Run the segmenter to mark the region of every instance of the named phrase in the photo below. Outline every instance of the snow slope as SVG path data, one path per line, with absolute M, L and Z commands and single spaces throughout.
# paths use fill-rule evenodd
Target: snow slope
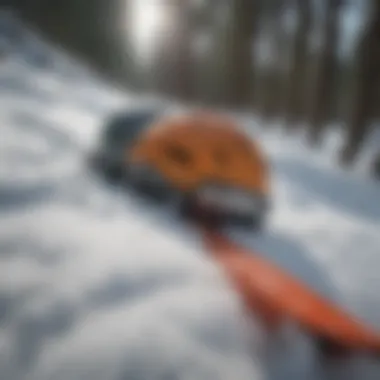
M 105 186 L 86 169 L 84 156 L 94 146 L 104 116 L 119 106 L 134 107 L 143 101 L 116 91 L 17 24 L 17 30 L 23 36 L 22 43 L 9 43 L 9 31 L 16 23 L 4 15 L 0 20 L 0 31 L 7 54 L 0 64 L 0 376 L 4 380 L 171 379 L 320 379 L 322 375 L 313 363 L 313 352 L 308 340 L 299 334 L 278 338 L 274 348 L 254 321 L 246 319 L 242 307 L 221 273 L 207 258 L 194 234 L 177 223 L 175 218 Z M 277 130 L 264 133 L 258 129 L 258 120 L 243 118 L 248 129 L 261 138 L 273 165 L 274 207 L 268 233 L 258 238 L 230 230 L 235 239 L 254 246 L 323 293 L 380 329 L 380 252 L 380 192 L 378 184 L 339 171 L 333 166 L 330 151 L 312 154 L 305 149 L 301 139 L 283 137 Z M 363 359 L 352 363 L 349 372 L 352 379 L 379 379 L 380 367 Z

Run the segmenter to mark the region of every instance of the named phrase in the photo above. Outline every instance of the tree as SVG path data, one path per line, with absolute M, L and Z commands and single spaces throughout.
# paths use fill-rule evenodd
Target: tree
M 111 78 L 124 81 L 125 77 L 131 78 L 132 57 L 128 53 L 128 49 L 124 49 L 126 36 L 121 34 L 119 27 L 121 19 L 119 19 L 121 3 L 117 0 L 57 0 L 53 1 L 47 0 L 16 0 L 11 4 L 20 11 L 20 15 L 37 27 L 47 37 L 88 62 Z
M 224 58 L 226 70 L 224 74 L 225 83 L 226 83 L 224 94 L 225 103 L 229 106 L 236 107 L 248 107 L 252 106 L 254 86 L 253 79 L 254 66 L 253 51 L 253 40 L 255 36 L 257 19 L 258 19 L 258 5 L 256 0 L 234 0 L 229 3 L 229 18 L 226 33 L 226 49 Z
M 312 144 L 319 143 L 321 139 L 325 125 L 328 120 L 330 112 L 334 99 L 335 92 L 334 81 L 337 65 L 337 56 L 338 32 L 339 28 L 338 23 L 342 0 L 327 0 L 327 4 L 323 30 L 322 54 L 320 55 L 315 78 L 314 93 L 311 99 L 309 140 Z
M 288 129 L 294 129 L 298 123 L 302 120 L 304 109 L 304 100 L 305 96 L 304 89 L 307 82 L 308 42 L 311 29 L 311 5 L 309 0 L 296 0 L 298 16 L 298 22 L 297 29 L 295 33 L 294 47 L 293 50 L 291 67 L 286 88 L 285 109 L 285 114 L 286 124 Z
M 199 0 L 194 2 L 189 15 L 194 41 L 193 42 L 195 46 L 193 60 L 193 76 L 196 95 L 196 100 L 208 104 L 213 103 L 217 100 L 218 88 L 218 62 L 215 43 L 218 38 L 218 25 L 219 13 L 223 5 L 223 0 Z
M 285 50 L 287 47 L 287 38 L 283 24 L 283 14 L 286 10 L 287 5 L 285 0 L 265 0 L 261 2 L 260 22 L 263 26 L 264 34 L 269 37 L 267 42 L 270 44 L 271 55 L 270 62 L 267 63 L 265 69 L 260 71 L 260 110 L 262 115 L 265 119 L 269 119 L 279 115 L 280 110 L 284 84 L 284 74 L 286 71 L 286 63 Z
M 344 166 L 352 164 L 357 155 L 367 133 L 369 128 L 377 93 L 377 89 L 380 83 L 380 47 L 379 43 L 380 39 L 380 2 L 377 0 L 372 0 L 367 27 L 362 35 L 357 54 L 357 66 L 356 89 L 352 95 L 349 117 L 347 121 L 347 141 L 341 153 L 341 162 Z
M 372 173 L 375 178 L 380 179 L 380 151 L 374 158 L 372 165 L 371 170 Z
M 176 0 L 174 17 L 176 21 L 175 25 L 174 44 L 172 51 L 172 55 L 175 74 L 175 94 L 182 100 L 188 101 L 194 98 L 194 73 L 193 44 L 194 38 L 191 20 L 191 0 Z
M 192 4 L 191 0 L 166 0 L 162 6 L 166 6 L 168 14 L 170 13 L 170 25 L 167 25 L 167 30 L 162 33 L 156 44 L 156 51 L 154 52 L 153 77 L 156 90 L 179 98 L 186 101 L 193 99 L 195 94 L 193 45 L 194 37 L 194 32 L 192 16 Z

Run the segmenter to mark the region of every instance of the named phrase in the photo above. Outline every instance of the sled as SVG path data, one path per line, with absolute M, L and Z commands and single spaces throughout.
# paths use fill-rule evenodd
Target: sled
M 293 321 L 310 334 L 315 337 L 320 349 L 329 354 L 346 354 L 356 352 L 378 355 L 380 354 L 380 335 L 368 328 L 361 322 L 318 294 L 273 263 L 259 255 L 231 241 L 220 233 L 206 229 L 202 230 L 206 248 L 218 264 L 222 266 L 250 311 L 260 318 L 267 328 L 272 329 L 279 327 L 282 322 L 289 320 Z

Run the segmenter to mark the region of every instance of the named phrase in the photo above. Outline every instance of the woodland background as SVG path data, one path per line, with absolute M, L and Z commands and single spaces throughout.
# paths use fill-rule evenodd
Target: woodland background
M 155 0 L 166 19 L 156 31 L 148 52 L 142 56 L 134 36 L 135 1 L 115 0 L 0 0 L 0 5 L 14 8 L 26 20 L 35 26 L 47 37 L 79 57 L 115 84 L 139 92 L 149 92 L 191 103 L 248 111 L 260 117 L 264 127 L 271 128 L 279 119 L 288 133 L 305 133 L 310 146 L 318 146 L 323 140 L 324 132 L 333 126 L 339 128 L 344 135 L 345 144 L 338 154 L 341 165 L 347 167 L 353 165 L 365 141 L 378 127 L 380 112 L 380 0 L 370 0 Z M 373 159 L 372 172 L 380 177 L 380 144 Z M 342 26 L 343 18 L 351 14 L 353 32 Z M 141 5 L 153 0 L 137 0 Z

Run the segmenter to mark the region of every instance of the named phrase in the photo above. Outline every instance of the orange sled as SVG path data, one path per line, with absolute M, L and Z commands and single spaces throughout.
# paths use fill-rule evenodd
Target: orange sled
M 366 327 L 360 322 L 317 294 L 276 265 L 231 241 L 219 233 L 204 229 L 203 233 L 205 246 L 213 257 L 223 268 L 243 299 L 248 309 L 261 319 L 266 327 L 270 329 L 276 328 L 283 322 L 290 319 L 295 322 L 315 338 L 323 355 L 342 355 L 357 352 L 380 355 L 380 336 Z

